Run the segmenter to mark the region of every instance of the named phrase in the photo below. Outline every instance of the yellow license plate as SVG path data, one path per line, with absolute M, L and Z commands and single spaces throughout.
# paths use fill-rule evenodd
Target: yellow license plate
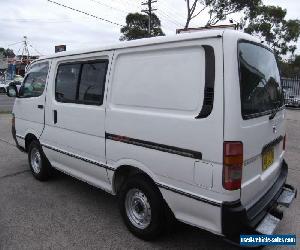
M 262 170 L 265 171 L 274 161 L 274 148 L 272 148 L 262 154 Z

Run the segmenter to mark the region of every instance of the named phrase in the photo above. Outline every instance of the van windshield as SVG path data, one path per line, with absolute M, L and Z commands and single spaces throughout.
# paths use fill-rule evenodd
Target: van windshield
M 248 119 L 268 114 L 273 110 L 283 105 L 283 96 L 280 81 L 280 77 L 275 57 L 272 52 L 260 45 L 249 42 L 240 42 L 238 47 L 240 83 L 241 102 L 241 106 L 243 119 Z

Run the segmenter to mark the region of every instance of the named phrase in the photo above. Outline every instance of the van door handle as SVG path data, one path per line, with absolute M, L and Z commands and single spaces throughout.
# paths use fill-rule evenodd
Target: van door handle
M 54 124 L 58 123 L 57 122 L 57 110 L 53 110 L 54 116 Z
M 39 109 L 43 109 L 45 107 L 43 105 L 39 105 L 37 106 Z

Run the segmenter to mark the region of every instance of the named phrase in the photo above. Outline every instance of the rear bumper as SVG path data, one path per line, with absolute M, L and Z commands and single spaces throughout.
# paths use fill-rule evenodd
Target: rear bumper
M 297 190 L 291 186 L 286 184 L 286 180 L 288 172 L 288 166 L 284 160 L 281 167 L 281 172 L 279 176 L 276 181 L 266 194 L 255 204 L 250 208 L 246 210 L 240 202 L 241 201 L 231 202 L 224 202 L 222 205 L 222 234 L 229 238 L 234 237 L 242 233 L 245 234 L 257 233 L 255 229 L 257 226 L 272 209 L 278 205 L 278 200 L 283 191 L 288 188 L 294 192 L 296 198 Z

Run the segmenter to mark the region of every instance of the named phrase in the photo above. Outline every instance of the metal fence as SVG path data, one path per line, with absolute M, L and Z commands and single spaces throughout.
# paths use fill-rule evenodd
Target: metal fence
M 282 85 L 284 93 L 285 104 L 288 106 L 291 106 L 300 107 L 300 76 L 296 76 L 292 78 L 287 78 L 283 77 L 281 80 Z

